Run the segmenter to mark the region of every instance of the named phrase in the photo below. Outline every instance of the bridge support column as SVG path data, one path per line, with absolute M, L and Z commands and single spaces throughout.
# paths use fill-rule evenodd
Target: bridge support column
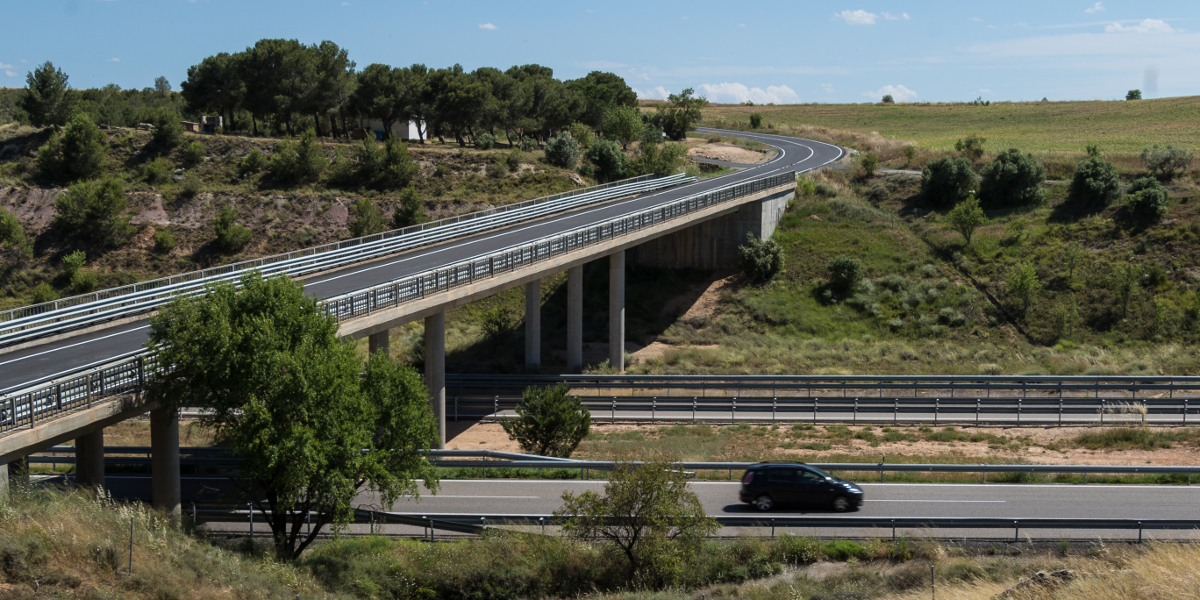
M 541 329 L 540 314 L 541 298 L 540 279 L 525 284 L 525 366 L 527 371 L 537 371 L 540 367 L 540 341 Z
M 389 337 L 389 330 L 385 330 L 371 335 L 368 337 L 369 349 L 369 353 L 373 354 L 378 351 L 381 351 L 388 355 L 389 351 L 390 342 Z
M 428 389 L 432 411 L 437 422 L 438 430 L 437 448 L 441 449 L 445 447 L 446 432 L 445 411 L 445 313 L 441 312 L 425 318 L 424 341 L 425 378 Z
M 105 483 L 104 460 L 104 431 L 102 427 L 91 433 L 80 436 L 75 439 L 75 452 L 76 456 L 75 477 L 76 485 L 80 487 L 103 487 Z
M 8 463 L 0 463 L 0 498 L 6 498 L 10 489 L 17 489 L 28 488 L 30 483 L 29 476 L 29 464 L 27 456 Z
M 609 360 L 610 366 L 618 372 L 624 372 L 625 310 L 625 251 L 621 250 L 609 256 L 610 269 L 609 278 Z
M 583 293 L 583 266 L 579 266 L 568 269 L 567 330 L 567 371 L 573 373 L 580 372 L 583 367 L 582 347 Z
M 150 411 L 151 431 L 151 457 L 152 501 L 153 507 L 165 510 L 177 524 L 181 513 L 179 426 L 177 411 L 172 408 L 160 408 Z

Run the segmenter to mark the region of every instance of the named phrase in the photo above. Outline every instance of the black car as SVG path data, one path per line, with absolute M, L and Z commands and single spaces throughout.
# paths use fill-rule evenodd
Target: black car
M 745 472 L 739 496 L 741 501 L 750 504 L 759 510 L 766 511 L 777 505 L 804 505 L 830 508 L 835 511 L 842 512 L 858 508 L 863 503 L 863 490 L 857 485 L 828 475 L 817 469 L 802 463 L 760 463 L 752 466 Z

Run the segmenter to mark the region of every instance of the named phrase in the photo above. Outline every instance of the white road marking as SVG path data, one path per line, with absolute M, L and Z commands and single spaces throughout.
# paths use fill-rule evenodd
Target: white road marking
M 468 498 L 491 499 L 540 499 L 540 496 L 502 496 L 472 495 L 452 495 L 430 494 L 425 494 L 419 497 L 423 499 L 434 498 Z M 414 496 L 403 496 L 400 498 L 408 499 L 417 498 Z
M 882 500 L 864 500 L 864 502 L 890 502 L 913 503 L 1005 503 L 1008 501 L 1000 500 L 915 500 L 893 499 L 886 499 Z
M 90 340 L 56 348 L 10 360 L 4 362 L 0 362 L 0 366 L 43 355 L 87 344 L 147 328 L 149 324 L 136 328 L 125 330 Z M 107 362 L 112 359 L 105 359 L 82 367 L 75 367 L 69 370 L 73 371 L 93 365 Z M 64 371 L 47 377 L 51 379 L 68 371 Z

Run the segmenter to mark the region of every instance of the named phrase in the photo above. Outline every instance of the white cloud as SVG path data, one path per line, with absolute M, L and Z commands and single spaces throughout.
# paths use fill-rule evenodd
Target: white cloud
M 835 90 L 833 85 L 832 84 L 824 83 L 826 84 L 821 84 L 822 89 L 827 93 L 833 93 Z
M 740 83 L 721 83 L 717 84 L 703 84 L 699 86 L 699 91 L 711 101 L 718 103 L 743 103 L 749 101 L 759 104 L 792 104 L 797 103 L 801 100 L 796 93 L 786 85 L 778 86 L 768 86 L 765 90 L 761 88 L 750 88 Z
M 1145 19 L 1139 24 L 1127 27 L 1115 22 L 1105 28 L 1106 32 L 1163 33 L 1171 33 L 1176 31 L 1163 21 L 1155 19 Z
M 990 89 L 984 88 L 982 88 L 978 91 L 983 94 L 991 94 L 994 92 Z
M 24 59 L 21 59 L 20 62 L 24 63 L 28 63 L 28 61 Z
M 843 20 L 848 24 L 853 25 L 867 25 L 874 24 L 879 15 L 859 9 L 854 11 L 846 10 L 834 14 L 835 19 L 839 18 Z
M 640 90 L 634 87 L 633 90 L 639 99 L 657 99 L 666 100 L 670 93 L 662 86 L 658 86 L 654 88 L 646 90 Z
M 634 68 L 628 69 L 628 73 L 636 77 L 640 78 L 644 80 L 649 80 L 651 76 L 644 72 L 639 72 Z
M 887 95 L 891 95 L 895 101 L 902 102 L 914 99 L 918 96 L 916 92 L 902 85 L 887 85 L 882 88 L 873 92 L 865 92 L 861 95 L 878 100 Z
M 739 27 L 743 28 L 747 27 L 745 23 L 739 23 L 738 26 Z
M 6 76 L 10 77 L 14 77 L 19 76 L 17 72 L 13 70 L 15 68 L 14 65 L 0 63 L 0 70 L 3 70 Z
M 1085 10 L 1084 12 L 1089 14 L 1094 13 L 1101 12 L 1105 12 L 1105 8 L 1103 2 L 1096 2 L 1092 7 Z
M 114 58 L 107 59 L 107 62 L 119 62 L 122 60 L 121 59 L 117 57 L 112 57 Z
M 982 19 L 978 17 L 973 17 L 969 19 L 974 22 L 982 22 Z
M 887 12 L 883 12 L 882 15 L 886 20 L 909 20 L 910 18 L 907 13 L 902 13 L 899 15 L 894 15 Z
M 352 4 L 349 2 L 341 2 L 341 6 L 349 6 Z
M 485 23 L 477 25 L 480 29 L 489 30 L 497 30 L 498 27 L 491 23 Z

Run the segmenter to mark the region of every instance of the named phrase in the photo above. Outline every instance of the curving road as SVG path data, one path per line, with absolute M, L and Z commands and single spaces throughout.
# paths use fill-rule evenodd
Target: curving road
M 778 148 L 780 152 L 774 160 L 745 170 L 667 190 L 594 207 L 461 240 L 435 247 L 392 256 L 307 279 L 306 292 L 315 297 L 324 298 L 366 288 L 400 278 L 488 254 L 562 232 L 602 222 L 713 189 L 788 170 L 805 171 L 815 169 L 841 157 L 842 149 L 826 143 L 779 136 L 719 131 L 723 134 L 750 138 Z M 0 354 L 0 391 L 53 377 L 64 372 L 103 362 L 120 355 L 138 350 L 145 343 L 148 333 L 147 319 L 133 322 Z M 700 129 L 706 133 L 719 130 Z

